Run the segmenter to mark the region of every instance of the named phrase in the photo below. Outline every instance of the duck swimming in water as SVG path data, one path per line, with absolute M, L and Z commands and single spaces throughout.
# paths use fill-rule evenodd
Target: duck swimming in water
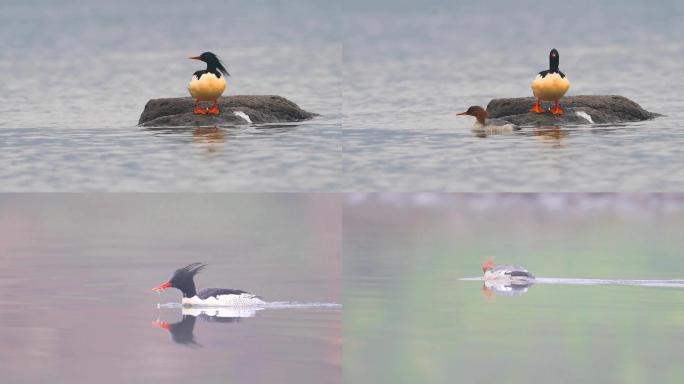
M 226 87 L 226 81 L 225 77 L 230 75 L 218 57 L 213 52 L 205 52 L 198 56 L 188 58 L 205 62 L 207 66 L 206 70 L 201 70 L 195 72 L 188 86 L 188 90 L 196 102 L 194 113 L 204 115 L 208 114 L 219 115 L 220 111 L 217 101 L 224 91 Z M 205 109 L 200 107 L 200 101 L 209 101 L 213 102 L 212 108 Z
M 152 289 L 153 291 L 158 292 L 168 288 L 175 288 L 181 291 L 183 296 L 181 302 L 183 306 L 222 306 L 235 307 L 256 306 L 266 304 L 261 297 L 255 295 L 241 290 L 222 288 L 210 288 L 204 289 L 198 292 L 195 285 L 194 280 L 195 275 L 207 266 L 201 263 L 193 263 L 185 267 L 176 270 L 168 282 L 162 284 Z
M 492 257 L 488 257 L 482 267 L 485 282 L 490 281 L 494 281 L 510 283 L 510 285 L 529 285 L 533 282 L 535 278 L 529 271 L 522 267 L 517 265 L 495 265 Z
M 490 118 L 488 112 L 480 106 L 470 106 L 467 111 L 455 114 L 458 115 L 466 115 L 475 117 L 476 120 L 472 129 L 474 131 L 484 131 L 507 132 L 520 129 L 517 126 L 505 120 Z
M 540 106 L 540 101 L 553 101 L 555 106 L 551 109 L 551 113 L 555 115 L 562 115 L 564 112 L 560 106 L 559 101 L 566 93 L 570 86 L 570 82 L 563 72 L 559 71 L 559 55 L 557 49 L 552 49 L 549 55 L 549 69 L 540 72 L 533 81 L 531 85 L 536 101 L 535 105 L 530 110 L 530 112 L 539 113 L 544 113 L 544 109 Z

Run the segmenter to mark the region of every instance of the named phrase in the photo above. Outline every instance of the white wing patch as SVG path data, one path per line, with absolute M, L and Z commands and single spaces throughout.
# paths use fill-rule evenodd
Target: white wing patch
M 234 111 L 234 115 L 239 117 L 243 119 L 249 123 L 250 124 L 252 124 L 251 118 L 245 113 L 241 111 Z

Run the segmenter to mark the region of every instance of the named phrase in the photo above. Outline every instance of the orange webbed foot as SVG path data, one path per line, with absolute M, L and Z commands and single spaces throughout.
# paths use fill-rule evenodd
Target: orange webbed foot
M 209 109 L 207 111 L 208 114 L 217 115 L 221 114 L 219 113 L 221 112 L 219 106 L 215 104 Z
M 194 111 L 194 114 L 201 115 L 206 115 L 208 113 L 207 109 L 197 106 Z
M 546 112 L 544 110 L 538 102 L 529 110 L 529 112 L 536 113 L 542 113 Z
M 564 110 L 559 106 L 561 105 L 556 105 L 551 109 L 551 113 L 555 115 L 562 115 L 564 114 Z

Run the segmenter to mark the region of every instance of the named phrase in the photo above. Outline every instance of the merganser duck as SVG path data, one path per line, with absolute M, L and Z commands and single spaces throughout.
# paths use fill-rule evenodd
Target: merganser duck
M 188 90 L 196 102 L 194 113 L 203 115 L 208 114 L 220 115 L 220 110 L 217 101 L 224 91 L 226 86 L 226 79 L 221 75 L 230 76 L 220 59 L 212 52 L 204 52 L 199 56 L 189 57 L 189 59 L 199 60 L 205 62 L 207 66 L 206 70 L 196 71 L 193 76 L 188 86 Z M 213 101 L 212 107 L 208 109 L 200 108 L 200 101 Z
M 559 55 L 557 49 L 552 49 L 549 55 L 549 70 L 541 71 L 532 82 L 531 87 L 537 103 L 530 109 L 530 112 L 539 113 L 544 113 L 544 109 L 540 106 L 540 101 L 553 101 L 555 106 L 551 109 L 551 113 L 555 115 L 562 115 L 564 112 L 560 106 L 559 101 L 564 95 L 570 87 L 570 83 L 564 73 L 559 70 Z
M 467 115 L 475 117 L 476 120 L 472 129 L 474 131 L 480 131 L 484 130 L 488 131 L 507 132 L 520 129 L 516 125 L 504 120 L 494 118 L 490 119 L 487 111 L 480 106 L 470 106 L 467 111 L 455 114 L 458 115 Z
M 482 267 L 485 282 L 490 281 L 497 281 L 506 283 L 510 283 L 510 285 L 523 285 L 527 286 L 534 281 L 535 277 L 527 270 L 521 266 L 513 265 L 495 265 L 492 257 L 488 257 Z
M 232 306 L 236 307 L 247 306 L 257 306 L 266 304 L 261 297 L 255 295 L 241 290 L 218 288 L 208 288 L 197 292 L 194 281 L 194 276 L 207 266 L 201 263 L 193 263 L 183 268 L 177 269 L 169 281 L 151 290 L 158 292 L 167 288 L 175 288 L 181 290 L 183 297 L 181 303 L 185 306 Z

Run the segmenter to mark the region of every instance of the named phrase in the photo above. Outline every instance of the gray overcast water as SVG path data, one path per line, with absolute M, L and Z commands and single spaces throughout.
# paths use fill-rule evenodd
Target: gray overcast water
M 352 2 L 344 19 L 344 167 L 345 189 L 352 191 L 460 191 L 475 192 L 504 191 L 684 191 L 684 100 L 680 93 L 684 63 L 683 21 L 684 5 L 681 1 L 659 1 L 657 6 L 647 1 L 577 1 L 546 4 L 529 0 L 507 1 Z M 548 51 L 554 47 L 560 51 L 560 67 L 573 84 L 567 94 L 621 94 L 650 110 L 667 116 L 650 121 L 613 126 L 546 128 L 527 128 L 513 134 L 478 137 L 471 132 L 473 118 L 454 115 L 473 105 L 485 106 L 493 98 L 532 96 L 530 84 L 536 73 L 548 67 Z
M 215 383 L 238 382 L 341 383 L 342 308 L 320 307 L 266 309 L 255 311 L 229 311 L 217 317 L 181 317 L 181 308 L 157 308 L 157 304 L 180 303 L 181 292 L 172 288 L 157 296 L 150 289 L 167 281 L 175 269 L 200 260 L 209 266 L 195 278 L 198 287 L 240 288 L 272 301 L 341 303 L 341 240 L 340 203 L 338 195 L 154 195 L 39 195 L 0 195 L 0 323 L 0 370 L 3 383 Z M 172 334 L 151 324 L 157 320 L 185 325 Z
M 684 192 L 684 99 L 681 94 L 684 69 L 684 0 L 621 1 L 311 0 L 1 0 L 0 5 L 0 379 L 0 384 L 143 383 L 451 383 L 456 382 L 681 383 L 684 318 L 682 314 L 684 194 L 611 192 Z M 506 134 L 473 134 L 473 118 L 454 115 L 473 105 L 486 106 L 490 99 L 531 96 L 531 79 L 547 67 L 550 48 L 560 51 L 560 68 L 573 83 L 567 95 L 621 95 L 662 116 L 650 121 L 611 125 L 528 127 Z M 205 51 L 217 52 L 231 74 L 225 95 L 279 95 L 320 116 L 301 123 L 199 128 L 143 128 L 136 125 L 148 99 L 188 96 L 187 83 L 202 64 L 188 59 Z M 156 295 L 150 289 L 168 281 L 174 270 L 196 261 L 209 264 L 195 280 L 199 288 L 238 288 L 261 296 L 268 303 L 259 307 L 183 308 L 179 291 L 171 288 Z M 481 279 L 485 257 L 527 268 L 540 279 L 530 286 Z
M 0 190 L 5 191 L 417 191 L 678 191 L 684 189 L 684 102 L 679 93 L 684 60 L 683 6 L 679 1 L 644 2 L 578 1 L 543 7 L 531 0 L 508 2 L 431 1 L 271 2 L 53 1 L 7 1 L 0 6 L 0 35 L 6 46 L 0 53 L 0 71 L 10 74 L 0 84 Z M 186 96 L 186 82 L 198 66 L 185 57 L 210 49 L 222 55 L 231 73 L 227 94 L 279 94 L 322 116 L 311 121 L 277 128 L 259 127 L 222 128 L 219 132 L 141 129 L 135 126 L 145 102 L 152 97 Z M 471 105 L 486 105 L 491 98 L 529 96 L 531 79 L 546 66 L 549 48 L 559 48 L 562 68 L 573 84 L 568 94 L 621 94 L 664 116 L 651 121 L 612 126 L 528 128 L 510 135 L 475 136 L 470 130 L 472 118 L 453 116 Z
M 341 177 L 341 85 L 339 15 L 336 6 L 320 5 L 317 1 L 277 2 L 213 1 L 3 1 L 0 5 L 0 72 L 7 74 L 0 83 L 0 191 L 302 191 L 339 189 Z M 188 96 L 187 84 L 200 63 L 186 59 L 209 49 L 222 56 L 230 73 L 226 94 L 277 94 L 292 100 L 302 108 L 323 115 L 312 120 L 279 128 L 257 127 L 222 128 L 219 132 L 197 132 L 193 129 L 152 130 L 135 127 L 145 104 L 150 98 Z
M 684 341 L 682 305 L 684 290 L 681 228 L 684 224 L 684 195 L 631 194 L 508 194 L 425 194 L 349 195 L 344 211 L 344 369 L 346 382 L 437 383 L 681 383 L 684 372 L 681 346 Z M 499 264 L 521 264 L 541 280 L 515 295 L 486 288 L 482 281 L 462 281 L 462 277 L 482 277 L 481 265 L 489 255 Z

